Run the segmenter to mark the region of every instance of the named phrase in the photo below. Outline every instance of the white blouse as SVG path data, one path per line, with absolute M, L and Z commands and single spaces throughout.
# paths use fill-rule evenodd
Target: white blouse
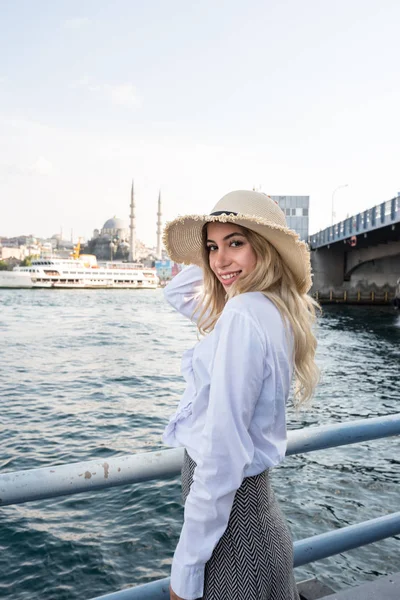
M 163 440 L 169 446 L 184 446 L 197 465 L 192 485 L 185 504 L 183 527 L 173 560 L 171 574 L 171 586 L 175 593 L 186 600 L 195 600 L 203 595 L 204 572 L 205 566 L 227 526 L 235 494 L 245 477 L 256 475 L 282 461 L 286 450 L 286 429 L 285 408 L 293 372 L 293 345 L 291 333 L 285 328 L 279 310 L 260 292 L 251 292 L 238 295 L 228 301 L 213 331 L 198 342 L 195 347 L 184 354 L 182 362 L 182 373 L 186 382 L 186 388 L 177 409 L 165 429 Z M 202 272 L 199 267 L 190 266 L 177 275 L 165 289 L 165 297 L 176 310 L 195 321 L 193 314 L 197 305 L 202 283 Z

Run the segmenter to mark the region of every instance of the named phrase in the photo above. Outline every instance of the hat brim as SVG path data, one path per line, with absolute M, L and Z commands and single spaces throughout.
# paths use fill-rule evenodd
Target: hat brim
M 202 265 L 202 229 L 204 224 L 213 222 L 234 223 L 258 233 L 273 245 L 289 268 L 294 276 L 299 293 L 307 293 L 312 286 L 310 256 L 307 244 L 299 239 L 299 235 L 293 230 L 256 216 L 251 216 L 240 213 L 236 215 L 231 214 L 211 215 L 190 215 L 179 217 L 165 225 L 163 240 L 165 247 L 170 258 L 177 263 Z

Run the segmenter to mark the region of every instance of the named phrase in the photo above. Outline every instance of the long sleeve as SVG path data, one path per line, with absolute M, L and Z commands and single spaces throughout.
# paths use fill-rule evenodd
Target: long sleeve
M 185 268 L 172 279 L 164 289 L 164 295 L 166 299 L 175 309 L 186 317 L 196 322 L 199 313 L 194 314 L 198 306 L 200 296 L 202 291 L 203 277 L 202 269 L 194 264 Z
M 171 574 L 171 587 L 178 595 L 187 600 L 199 599 L 203 594 L 205 564 L 210 557 L 214 548 L 226 529 L 235 494 L 243 480 L 245 468 L 253 461 L 254 446 L 249 432 L 249 428 L 257 401 L 260 395 L 266 373 L 266 347 L 251 316 L 227 307 L 220 318 L 215 329 L 215 341 L 209 398 L 205 425 L 202 435 L 199 456 L 192 486 L 185 505 L 184 522 L 179 542 L 174 555 Z

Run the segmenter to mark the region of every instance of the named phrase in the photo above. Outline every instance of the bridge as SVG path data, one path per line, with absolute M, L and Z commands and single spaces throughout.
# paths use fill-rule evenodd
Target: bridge
M 398 196 L 339 222 L 309 237 L 309 245 L 312 252 L 312 266 L 314 275 L 312 293 L 321 302 L 391 303 L 394 299 L 397 281 L 400 277 L 400 194 Z

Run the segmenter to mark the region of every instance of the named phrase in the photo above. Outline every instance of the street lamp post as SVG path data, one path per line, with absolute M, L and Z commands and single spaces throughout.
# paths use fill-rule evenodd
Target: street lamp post
M 334 189 L 333 193 L 332 191 L 331 210 L 331 226 L 333 226 L 334 222 L 335 213 L 334 212 L 334 198 L 335 194 L 339 189 L 343 188 L 348 187 L 348 184 L 343 184 L 345 185 L 341 185 Z

